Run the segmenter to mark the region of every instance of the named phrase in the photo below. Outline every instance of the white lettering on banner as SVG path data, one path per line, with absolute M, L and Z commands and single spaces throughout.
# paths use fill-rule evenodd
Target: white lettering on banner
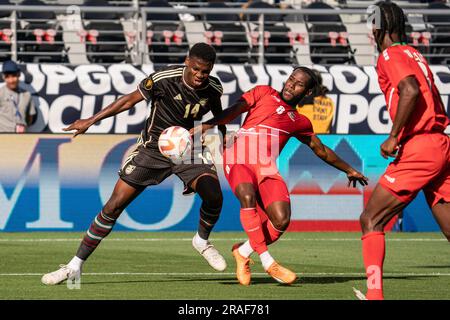
M 143 72 L 136 68 L 132 65 L 128 64 L 112 64 L 108 69 L 112 82 L 114 88 L 121 94 L 125 95 L 135 91 L 138 85 L 146 76 Z M 126 81 L 125 77 L 127 73 L 131 76 L 132 82 Z
M 82 65 L 75 68 L 75 72 L 77 76 L 78 83 L 81 89 L 86 93 L 92 95 L 99 95 L 106 94 L 111 91 L 111 81 L 110 76 L 107 72 L 106 67 L 99 65 Z
M 369 80 L 369 84 L 368 89 L 369 94 L 378 94 L 382 93 L 378 82 L 378 76 L 375 67 L 371 66 L 364 66 L 363 69 L 368 76 Z
M 368 81 L 368 77 L 359 67 L 353 66 L 336 65 L 329 68 L 329 70 L 332 75 L 335 81 L 336 88 L 343 93 L 351 93 L 349 94 L 357 93 L 363 90 L 366 86 Z M 349 82 L 347 78 L 344 73 L 348 73 L 352 74 L 355 78 L 354 82 Z
M 234 75 L 233 71 L 232 71 L 230 66 L 220 64 L 222 65 L 215 65 L 211 73 L 212 76 L 218 77 L 221 81 L 223 89 L 223 95 L 227 95 L 235 93 L 237 90 L 237 82 Z M 221 77 L 218 75 L 224 73 L 228 73 L 230 78 L 234 80 L 229 81 L 225 81 L 225 77 Z M 224 106 L 225 108 L 228 106 Z
M 334 127 L 336 123 L 337 113 L 336 107 L 338 106 L 338 95 L 334 94 L 327 94 L 328 97 L 332 100 L 335 107 L 333 114 L 332 125 Z
M 446 95 L 450 94 L 450 82 L 448 81 L 450 76 L 450 71 L 449 67 L 435 65 L 437 66 L 430 66 L 430 68 L 433 74 L 435 84 L 439 91 L 441 95 L 447 94 Z M 446 74 L 447 76 L 447 82 L 442 82 L 439 73 Z
M 48 124 L 49 120 L 49 106 L 47 102 L 44 98 L 36 96 L 32 96 L 32 98 L 35 103 L 35 105 L 37 109 L 37 117 L 35 121 L 27 130 L 29 132 L 42 132 Z
M 141 66 L 141 69 L 143 73 L 147 76 L 154 72 L 155 70 L 154 71 L 154 66 L 151 64 L 145 64 Z
M 245 92 L 253 88 L 254 86 L 264 84 L 269 84 L 270 79 L 268 75 L 265 71 L 264 66 L 250 66 L 247 68 L 251 68 L 255 77 L 256 77 L 255 81 L 250 81 L 250 75 L 245 69 L 246 66 L 242 65 L 232 65 L 232 69 L 237 79 L 239 79 L 238 84 L 242 92 Z
M 61 144 L 70 142 L 70 139 L 65 138 L 63 139 L 39 139 L 33 150 L 9 199 L 3 187 L 0 182 L 0 230 L 4 230 L 21 194 L 24 189 L 31 172 L 34 168 L 38 168 L 39 176 L 39 182 L 38 186 L 39 190 L 38 209 L 38 220 L 26 223 L 26 228 L 34 229 L 57 228 L 61 229 L 68 228 L 73 228 L 73 223 L 68 222 L 61 220 L 60 203 L 60 192 L 58 156 L 58 149 Z
M 78 111 L 81 111 L 81 98 L 77 96 L 73 95 L 65 95 L 59 97 L 54 100 L 51 106 L 49 114 L 49 128 L 52 132 L 57 133 L 62 133 L 65 131 L 61 130 L 70 124 L 63 123 L 62 115 L 64 111 L 68 108 L 73 108 Z
M 82 65 L 74 68 L 58 65 L 49 65 L 27 64 L 27 72 L 30 76 L 21 75 L 21 87 L 35 93 L 38 110 L 38 119 L 30 128 L 30 132 L 41 132 L 45 130 L 60 132 L 62 128 L 80 117 L 85 118 L 100 107 L 105 107 L 112 102 L 111 98 L 133 92 L 141 80 L 154 71 L 154 66 L 150 63 L 139 68 L 125 64 L 112 65 L 106 68 L 100 65 Z M 382 105 L 382 98 L 377 97 L 381 94 L 375 67 L 371 66 L 362 67 L 345 65 L 336 65 L 329 68 L 321 65 L 312 65 L 321 73 L 324 85 L 331 90 L 329 95 L 335 103 L 336 108 L 333 123 L 334 132 L 341 134 L 356 133 L 388 133 L 390 128 L 388 115 Z M 241 94 L 257 85 L 269 84 L 280 91 L 284 82 L 293 69 L 291 65 L 268 65 L 264 67 L 255 65 L 249 66 L 216 64 L 211 74 L 220 78 L 225 92 L 221 98 L 223 109 L 228 108 Z M 139 106 L 136 109 L 116 116 L 114 120 L 108 119 L 92 128 L 90 132 L 107 133 L 131 133 L 130 126 L 143 124 L 150 108 Z M 433 72 L 436 85 L 440 92 L 446 109 L 448 109 L 448 94 L 450 94 L 450 70 L 448 66 L 430 66 Z M 65 108 L 74 108 L 81 112 L 79 117 L 76 112 L 66 112 Z M 31 84 L 23 83 L 25 79 L 32 79 Z M 133 126 L 132 133 L 136 133 L 140 130 Z M 210 118 L 212 113 L 208 113 L 205 118 Z M 355 95 L 350 98 L 346 94 Z M 93 100 L 92 96 L 100 100 Z M 244 119 L 244 114 L 240 119 Z
M 148 105 L 145 100 L 138 103 L 131 109 L 118 114 L 115 118 L 116 119 L 115 124 L 115 133 L 128 133 L 128 125 L 136 125 L 141 123 L 145 118 L 147 114 Z
M 74 71 L 67 67 L 63 65 L 57 65 L 43 64 L 41 66 L 43 73 L 45 73 L 47 79 L 46 94 L 53 95 L 60 94 L 60 84 L 68 84 L 76 80 L 76 75 Z
M 322 84 L 326 87 L 331 91 L 332 91 L 334 87 L 333 78 L 328 72 L 327 68 L 323 66 L 319 65 L 313 65 L 313 68 L 317 70 L 321 73 L 322 80 Z
M 390 119 L 389 113 L 387 110 L 384 95 L 379 95 L 372 99 L 369 105 L 369 110 L 367 119 L 369 127 L 374 133 L 378 134 L 389 133 L 392 127 L 392 122 Z M 380 121 L 381 119 L 385 122 Z
M 271 79 L 270 85 L 277 91 L 281 91 L 282 88 L 289 75 L 290 75 L 293 69 L 293 67 L 289 65 L 267 65 L 266 68 L 269 75 Z
M 369 108 L 367 100 L 364 96 L 358 95 L 341 94 L 339 98 L 339 102 L 337 124 L 336 133 L 348 133 L 349 131 L 350 124 L 354 124 L 363 122 L 366 118 L 368 114 L 368 108 Z M 353 105 L 356 111 L 352 113 L 352 107 Z
M 85 119 L 91 117 L 94 113 L 96 96 L 89 95 L 83 97 L 82 108 L 80 118 Z M 90 133 L 106 133 L 110 132 L 113 126 L 114 122 L 114 118 L 110 117 L 102 120 L 99 122 L 91 126 L 88 131 Z M 115 95 L 105 95 L 101 97 L 103 98 L 98 98 L 102 100 L 102 109 L 106 107 L 110 104 L 115 101 L 116 97 Z
M 45 83 L 45 76 L 40 70 L 39 64 L 27 64 L 27 72 L 32 75 L 32 80 L 30 84 L 26 84 L 26 89 L 31 92 L 38 92 L 42 90 L 43 90 Z M 22 72 L 22 76 L 24 77 L 24 75 Z

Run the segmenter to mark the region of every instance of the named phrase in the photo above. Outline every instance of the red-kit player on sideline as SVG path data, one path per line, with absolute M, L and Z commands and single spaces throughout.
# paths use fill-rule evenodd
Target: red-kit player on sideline
M 434 216 L 446 237 L 450 242 L 450 138 L 443 133 L 449 123 L 439 92 L 434 83 L 432 72 L 423 56 L 413 47 L 406 45 L 405 18 L 402 9 L 392 2 L 379 2 L 374 9 L 380 14 L 374 18 L 379 27 L 374 26 L 373 32 L 380 54 L 377 65 L 380 86 L 385 96 L 388 110 L 393 123 L 389 137 L 381 146 L 381 155 L 385 158 L 391 157 L 395 158 L 381 177 L 370 198 L 360 218 L 363 235 L 362 240 L 363 257 L 367 276 L 367 292 L 365 296 L 354 288 L 359 299 L 378 300 L 383 299 L 382 275 L 385 252 L 384 226 L 415 198 L 420 190 L 424 190 L 425 196 Z
M 317 84 L 317 80 L 311 70 L 305 67 L 298 67 L 293 70 L 280 93 L 268 85 L 258 86 L 247 92 L 234 104 L 223 112 L 201 126 L 202 133 L 217 125 L 227 124 L 243 112 L 248 112 L 242 127 L 234 137 L 228 140 L 223 154 L 225 175 L 241 206 L 240 215 L 241 223 L 250 240 L 233 246 L 233 255 L 236 261 L 238 281 L 243 285 L 249 285 L 251 281 L 250 256 L 254 251 L 258 253 L 264 268 L 268 274 L 280 283 L 289 284 L 293 283 L 297 277 L 295 273 L 277 263 L 270 254 L 267 246 L 276 241 L 288 227 L 291 215 L 289 191 L 276 166 L 276 159 L 289 139 L 293 136 L 310 147 L 316 155 L 329 164 L 346 173 L 350 184 L 356 187 L 356 182 L 367 185 L 367 178 L 338 157 L 332 150 L 322 144 L 319 138 L 315 136 L 309 119 L 297 113 L 295 107 L 304 96 L 312 93 Z

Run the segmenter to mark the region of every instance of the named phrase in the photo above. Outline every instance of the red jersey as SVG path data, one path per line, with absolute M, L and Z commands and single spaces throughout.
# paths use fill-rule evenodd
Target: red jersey
M 298 113 L 295 108 L 285 103 L 281 98 L 276 90 L 269 86 L 265 85 L 260 85 L 241 95 L 247 103 L 249 107 L 248 112 L 241 129 L 238 132 L 238 137 L 235 141 L 234 153 L 240 157 L 239 163 L 248 163 L 249 161 L 254 164 L 259 163 L 268 163 L 269 159 L 276 159 L 290 137 L 312 136 L 314 134 L 312 124 L 308 118 Z M 246 160 L 243 159 L 245 154 Z
M 399 99 L 399 94 L 398 85 L 401 80 L 409 76 L 414 76 L 419 84 L 420 94 L 417 100 L 412 114 L 408 122 L 399 134 L 398 140 L 401 141 L 408 137 L 418 133 L 435 132 L 443 132 L 449 124 L 449 120 L 447 116 L 438 91 L 435 85 L 433 75 L 425 59 L 417 50 L 410 46 L 406 45 L 396 45 L 388 48 L 381 53 L 378 59 L 377 66 L 380 87 L 385 96 L 387 109 L 393 122 L 396 115 Z

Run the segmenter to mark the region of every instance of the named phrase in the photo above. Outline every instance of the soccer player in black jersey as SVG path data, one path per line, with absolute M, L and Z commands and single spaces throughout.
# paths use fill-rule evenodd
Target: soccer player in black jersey
M 158 184 L 171 175 L 176 174 L 185 184 L 185 193 L 197 192 L 202 200 L 198 230 L 192 241 L 193 246 L 215 270 L 222 271 L 226 268 L 225 260 L 208 240 L 209 235 L 218 219 L 222 206 L 223 198 L 216 170 L 213 163 L 205 163 L 205 157 L 199 162 L 175 164 L 161 154 L 158 148 L 158 138 L 163 130 L 172 126 L 181 126 L 188 130 L 194 127 L 194 122 L 210 111 L 215 115 L 221 113 L 222 109 L 220 100 L 222 93 L 222 86 L 218 79 L 209 75 L 214 65 L 216 54 L 212 47 L 204 43 L 197 43 L 191 48 L 183 66 L 172 66 L 153 73 L 142 81 L 134 92 L 120 98 L 90 118 L 77 120 L 64 130 L 69 131 L 75 130 L 74 136 L 85 133 L 90 126 L 102 120 L 132 108 L 135 104 L 145 99 L 152 102 L 150 115 L 138 140 L 136 148 L 128 157 L 119 172 L 119 178 L 110 198 L 96 217 L 84 237 L 75 256 L 68 264 L 53 272 L 46 274 L 42 277 L 42 283 L 49 285 L 58 284 L 67 279 L 79 279 L 83 263 L 110 232 L 121 213 L 147 186 Z M 224 137 L 225 126 L 220 129 Z

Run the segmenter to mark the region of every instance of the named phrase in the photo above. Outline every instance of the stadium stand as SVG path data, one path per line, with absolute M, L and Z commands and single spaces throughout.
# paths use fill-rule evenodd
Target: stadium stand
M 4 62 L 3 61 L 11 59 L 11 40 L 12 36 L 11 21 L 11 11 L 5 11 L 1 10 L 0 13 L 0 61 Z M 11 3 L 6 0 L 1 0 L 0 5 L 7 5 Z
M 182 22 L 179 18 L 178 14 L 174 13 L 155 14 L 151 13 L 147 15 L 147 19 L 150 23 L 150 25 L 147 29 L 147 41 L 150 60 L 155 63 L 180 63 L 184 61 L 185 55 L 189 47 L 186 36 L 185 28 Z M 146 4 L 147 7 L 159 7 L 170 8 L 172 7 L 167 0 L 149 0 Z
M 249 61 L 250 52 L 251 48 L 247 38 L 247 30 L 245 25 L 240 21 L 240 17 L 236 14 L 226 14 L 217 13 L 213 14 L 204 14 L 204 20 L 205 36 L 206 42 L 214 46 L 218 54 L 218 62 L 225 63 L 245 63 Z M 209 1 L 207 7 L 210 8 L 230 8 L 230 6 L 223 1 Z
M 426 40 L 430 42 L 431 49 L 430 52 L 433 56 L 429 59 L 431 64 L 450 64 L 450 7 L 444 2 L 437 1 L 439 2 L 429 3 L 428 8 L 442 10 L 443 13 L 446 12 L 446 14 L 429 16 L 425 17 L 427 22 L 430 30 L 428 39 Z
M 349 41 L 347 29 L 339 15 L 307 15 L 306 19 L 310 41 L 311 59 L 313 63 L 320 64 L 332 64 L 355 63 L 352 50 Z M 333 9 L 333 7 L 321 1 L 310 3 L 306 8 L 311 9 Z
M 10 58 L 17 61 L 78 64 L 93 63 L 105 64 L 126 62 L 135 64 L 148 63 L 181 63 L 190 45 L 200 41 L 210 42 L 218 51 L 218 62 L 227 63 L 304 64 L 352 64 L 365 65 L 374 64 L 378 54 L 370 31 L 366 26 L 366 7 L 376 1 L 346 0 L 287 0 L 274 4 L 275 1 L 232 1 L 226 0 L 170 2 L 166 0 L 23 0 L 0 0 L 0 61 Z M 450 59 L 450 13 L 448 1 L 403 1 L 395 1 L 407 11 L 409 43 L 417 48 L 434 64 L 448 63 Z M 174 8 L 186 8 L 186 12 L 176 12 Z M 41 10 L 48 5 L 55 6 L 52 10 Z M 426 10 L 439 10 L 439 14 L 426 12 Z M 38 6 L 35 12 L 28 6 Z M 80 5 L 78 9 L 68 5 Z M 153 8 L 164 8 L 164 12 Z
M 86 53 L 89 61 L 95 63 L 110 63 L 131 62 L 130 57 L 130 50 L 128 49 L 122 24 L 121 25 L 120 19 L 124 16 L 119 13 L 105 12 L 98 13 L 96 12 L 83 12 L 82 15 L 83 26 L 85 31 L 81 34 L 85 36 L 86 49 Z M 110 6 L 106 0 L 89 0 L 84 3 L 85 6 Z
M 24 11 L 18 11 L 18 16 L 19 22 L 17 25 L 18 56 L 18 60 L 22 62 L 47 63 L 59 63 L 68 62 L 67 55 L 67 50 L 62 38 L 62 26 L 58 21 L 55 13 L 51 11 L 42 12 Z M 39 0 L 25 0 L 20 5 L 39 6 L 45 6 L 45 3 Z
M 258 53 L 262 44 L 264 47 L 264 63 L 268 64 L 273 63 L 285 64 L 288 63 L 295 63 L 293 59 L 294 56 L 291 41 L 290 29 L 284 24 L 284 15 L 280 13 L 281 14 L 269 14 L 264 16 L 264 23 L 263 32 L 260 31 L 259 21 L 260 15 L 254 14 L 246 15 L 246 20 L 249 26 L 250 33 L 252 40 L 253 53 L 256 54 Z M 252 1 L 246 8 L 272 9 L 276 8 L 275 6 L 263 1 Z M 261 39 L 261 32 L 263 35 L 263 39 Z

